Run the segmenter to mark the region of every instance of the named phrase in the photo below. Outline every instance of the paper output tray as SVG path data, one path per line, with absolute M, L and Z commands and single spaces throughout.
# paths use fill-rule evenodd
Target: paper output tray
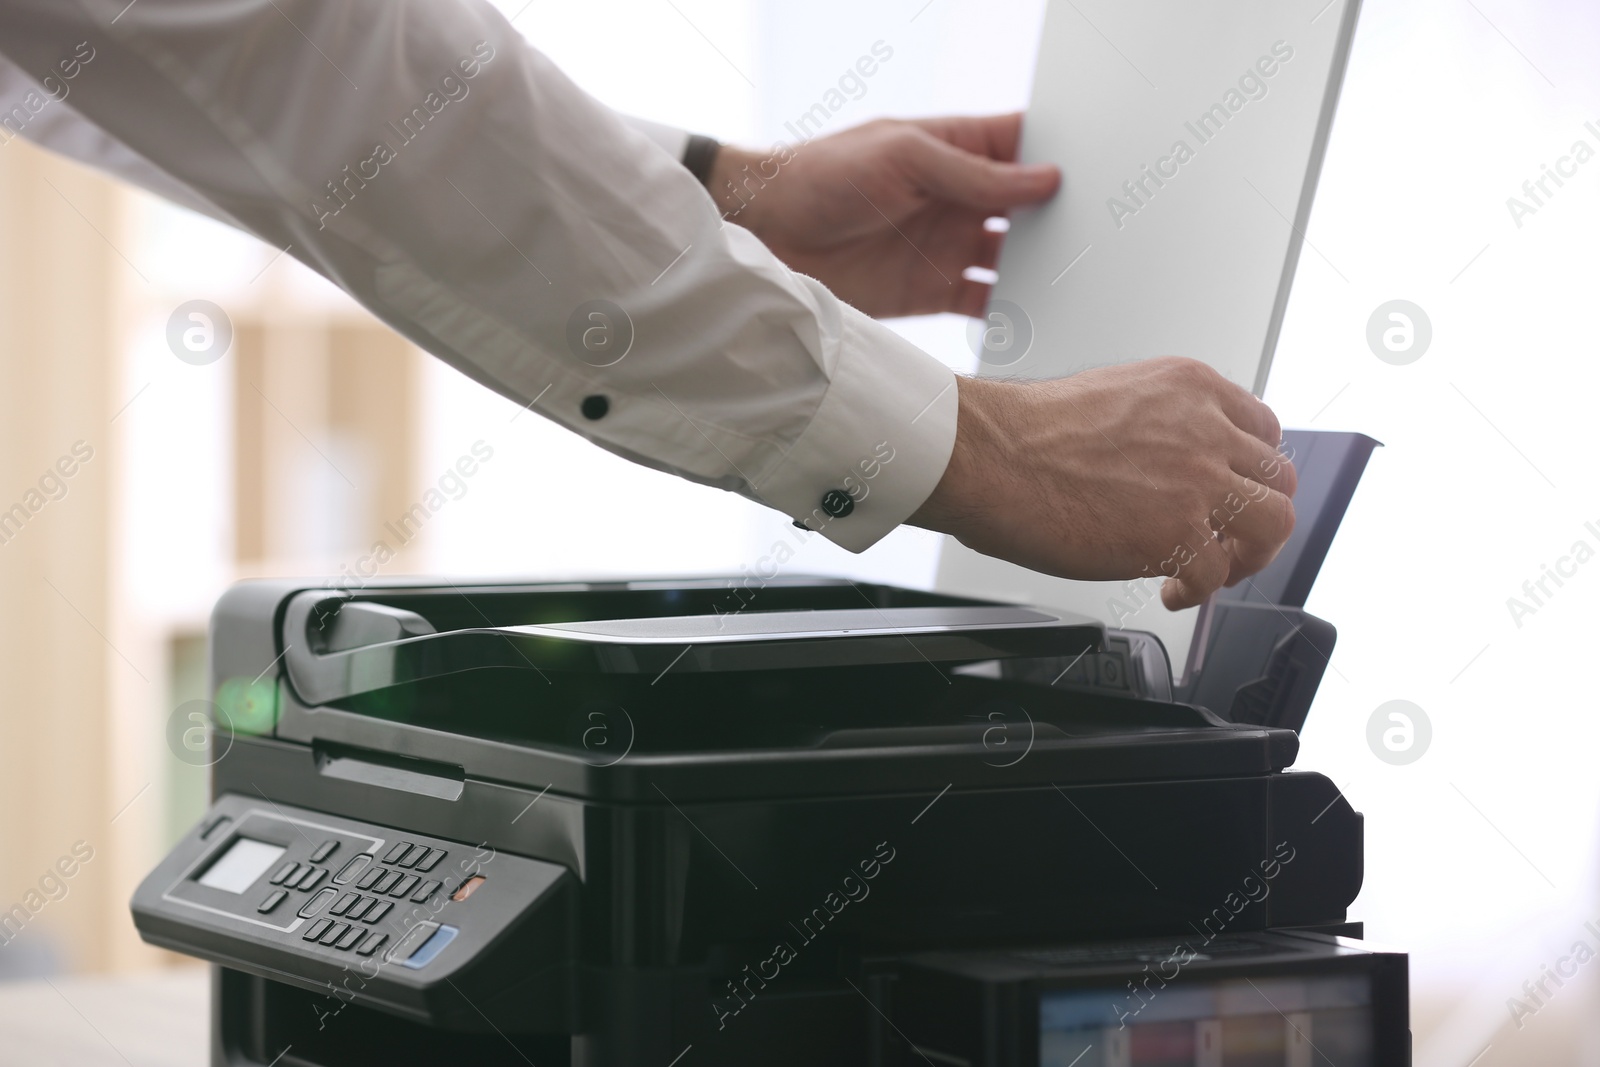
M 1072 656 L 1101 647 L 1104 625 L 1084 618 L 1014 606 L 943 606 L 742 612 L 478 627 L 436 632 L 422 616 L 376 602 L 305 592 L 290 600 L 284 617 L 285 668 L 293 688 L 305 702 L 325 704 L 376 690 L 471 670 L 501 668 L 564 673 L 658 675 L 662 673 L 818 669 L 926 662 L 958 663 L 1017 657 Z

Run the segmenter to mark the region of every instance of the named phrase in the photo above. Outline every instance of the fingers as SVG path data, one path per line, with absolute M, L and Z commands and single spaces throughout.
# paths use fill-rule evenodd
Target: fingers
M 1220 380 L 1218 394 L 1224 412 L 1234 424 L 1274 449 L 1282 442 L 1282 431 L 1277 417 L 1269 406 L 1249 392 L 1225 380 Z
M 957 283 L 957 290 L 952 305 L 948 310 L 972 318 L 983 318 L 992 290 L 990 283 L 963 277 Z
M 1232 585 L 1265 568 L 1275 558 L 1294 529 L 1295 514 L 1288 495 L 1251 478 L 1234 474 L 1227 480 L 1228 486 L 1221 502 L 1194 528 L 1216 532 L 1217 538 L 1203 537 L 1202 543 L 1163 585 L 1161 598 L 1168 608 L 1174 610 L 1199 604 L 1224 584 Z
M 994 286 L 989 282 L 963 276 L 958 280 L 956 293 L 948 310 L 974 318 L 983 316 Z M 998 260 L 999 248 L 1006 234 L 982 229 L 980 220 L 976 247 L 969 265 L 992 270 Z
M 1235 476 L 1235 483 L 1225 505 L 1212 511 L 1213 528 L 1221 532 L 1231 564 L 1228 580 L 1231 584 L 1259 571 L 1271 563 L 1292 533 L 1295 522 L 1295 512 L 1289 497 L 1258 482 Z
M 1297 486 L 1297 473 L 1291 460 L 1276 448 L 1269 446 L 1260 439 L 1245 432 L 1239 432 L 1230 457 L 1230 466 L 1236 474 L 1290 497 L 1294 496 Z
M 1016 207 L 1039 202 L 1054 194 L 1062 178 L 1058 168 L 1049 164 L 1020 164 L 998 161 L 953 145 L 925 130 L 913 129 L 912 135 L 906 138 L 900 160 L 916 183 L 934 196 L 986 211 L 1000 213 Z
M 992 231 L 982 227 L 984 220 L 980 218 L 978 222 L 980 233 L 971 265 L 989 269 L 993 269 L 997 265 L 1000 249 L 1007 234 L 1003 231 Z
M 1163 583 L 1161 593 L 1163 604 L 1170 610 L 1177 610 L 1198 605 L 1224 584 L 1232 569 L 1232 558 L 1220 543 L 1207 538 L 1204 544 L 1178 571 L 1177 575 Z
M 1019 111 L 1004 114 L 981 116 L 953 116 L 913 120 L 913 124 L 941 139 L 964 149 L 996 160 L 1011 161 L 1017 157 L 1023 117 Z

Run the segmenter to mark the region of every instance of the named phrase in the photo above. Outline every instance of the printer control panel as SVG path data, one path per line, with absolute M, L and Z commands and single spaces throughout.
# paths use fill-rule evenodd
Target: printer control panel
M 136 923 L 147 939 L 239 969 L 318 988 L 334 982 L 390 1007 L 425 1011 L 426 991 L 458 975 L 553 898 L 566 868 L 470 844 L 366 823 L 257 798 L 225 795 L 138 889 L 133 902 Z

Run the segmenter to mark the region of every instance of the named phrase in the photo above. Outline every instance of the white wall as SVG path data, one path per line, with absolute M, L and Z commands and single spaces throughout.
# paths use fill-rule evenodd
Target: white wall
M 1600 14 L 1591 4 L 1373 0 L 1367 4 L 1309 238 L 1323 255 L 1305 254 L 1267 396 L 1287 424 L 1365 431 L 1386 443 L 1375 457 L 1308 607 L 1339 625 L 1341 642 L 1306 732 L 1300 764 L 1332 775 L 1367 818 L 1367 885 L 1355 910 L 1374 938 L 1408 947 L 1418 994 L 1459 996 L 1445 1025 L 1418 1043 L 1418 1064 L 1466 1064 L 1511 1017 L 1505 1001 L 1570 948 L 1600 911 L 1595 884 L 1600 778 L 1593 765 L 1597 728 L 1590 665 L 1600 628 L 1592 604 L 1600 589 L 1600 563 L 1582 568 L 1535 614 L 1514 622 L 1506 601 L 1581 538 L 1600 551 L 1600 496 L 1593 467 L 1593 400 L 1600 377 L 1592 313 L 1600 276 L 1592 251 L 1600 209 L 1600 158 L 1592 160 L 1518 229 L 1505 202 L 1581 138 L 1600 151 L 1600 135 L 1582 128 L 1600 117 L 1600 76 L 1593 65 Z M 1374 358 L 1363 340 L 1367 318 L 1379 304 L 1397 297 L 1418 303 L 1433 321 L 1433 346 L 1414 364 L 1393 367 Z M 1389 766 L 1368 751 L 1365 722 L 1378 704 L 1398 697 L 1420 704 L 1433 724 L 1432 748 L 1410 766 Z M 1599 982 L 1586 970 L 1558 995 L 1591 1018 Z M 1489 1063 L 1517 1061 L 1504 1039 Z M 1526 1021 L 1531 1034 L 1549 1017 Z

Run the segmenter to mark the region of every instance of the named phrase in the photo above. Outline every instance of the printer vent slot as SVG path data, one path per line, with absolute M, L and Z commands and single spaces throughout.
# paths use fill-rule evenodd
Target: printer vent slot
M 453 801 L 459 799 L 464 789 L 465 770 L 459 766 L 336 745 L 319 744 L 315 745 L 315 759 L 319 774 L 331 778 Z

